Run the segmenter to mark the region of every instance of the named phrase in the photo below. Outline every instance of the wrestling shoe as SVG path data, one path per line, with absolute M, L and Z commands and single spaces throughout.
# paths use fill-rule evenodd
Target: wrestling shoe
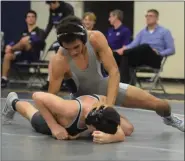
M 12 92 L 8 94 L 4 108 L 2 110 L 3 123 L 6 124 L 10 124 L 14 117 L 15 112 L 12 106 L 12 102 L 16 99 L 18 99 L 18 95 L 14 92 Z
M 163 120 L 165 124 L 176 128 L 183 132 L 185 131 L 184 128 L 184 120 L 179 118 L 176 116 L 175 117 L 173 113 L 171 116 L 172 117 L 163 118 Z

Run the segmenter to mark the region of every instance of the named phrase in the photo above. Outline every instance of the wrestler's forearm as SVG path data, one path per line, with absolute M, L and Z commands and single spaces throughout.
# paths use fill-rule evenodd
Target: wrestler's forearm
M 109 135 L 109 143 L 118 142 L 124 141 L 125 139 L 125 135 L 123 131 L 119 125 L 117 132 L 115 132 L 117 133 L 113 135 L 111 134 L 106 134 Z
M 49 85 L 48 92 L 53 94 L 57 94 L 60 90 L 61 87 L 61 83 L 63 79 L 61 80 L 51 80 L 49 81 Z
M 39 105 L 37 106 L 40 112 L 46 122 L 48 126 L 51 130 L 52 131 L 56 125 L 58 125 L 57 121 L 56 120 L 51 113 L 47 108 L 42 106 L 43 105 Z M 37 105 L 37 103 L 35 104 Z
M 49 93 L 57 95 L 60 89 L 60 86 L 59 86 L 55 84 L 51 84 L 51 82 L 49 82 L 50 86 L 49 84 L 48 93 Z
M 118 92 L 119 87 L 120 77 L 119 71 L 117 71 L 111 74 L 109 74 L 108 86 L 107 97 L 106 101 L 107 105 L 111 105 L 110 106 L 115 104 L 116 99 Z

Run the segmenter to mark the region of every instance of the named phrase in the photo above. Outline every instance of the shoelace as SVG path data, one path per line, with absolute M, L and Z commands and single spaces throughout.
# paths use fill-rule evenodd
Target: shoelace
M 182 122 L 183 121 L 178 118 L 174 116 L 173 117 L 172 122 L 177 123 L 179 125 L 181 125 Z
M 11 118 L 13 118 L 14 112 L 12 111 L 8 111 L 7 110 L 6 117 Z

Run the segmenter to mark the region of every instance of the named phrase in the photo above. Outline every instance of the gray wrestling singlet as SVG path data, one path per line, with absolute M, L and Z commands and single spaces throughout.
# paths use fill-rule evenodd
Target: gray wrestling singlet
M 83 95 L 89 95 L 93 94 L 104 95 L 106 96 L 107 95 L 108 83 L 108 77 L 103 77 L 102 73 L 101 72 L 101 64 L 99 60 L 98 60 L 93 48 L 89 41 L 88 40 L 86 44 L 88 56 L 88 67 L 84 70 L 82 70 L 76 66 L 75 62 L 73 60 L 64 48 L 63 47 L 63 51 L 64 55 L 68 57 L 70 69 L 72 73 L 72 78 L 75 82 L 77 87 L 77 93 L 74 95 L 77 97 Z M 128 84 L 119 83 L 119 90 L 118 95 L 116 101 L 116 105 L 122 105 L 124 100 L 126 91 L 128 87 Z

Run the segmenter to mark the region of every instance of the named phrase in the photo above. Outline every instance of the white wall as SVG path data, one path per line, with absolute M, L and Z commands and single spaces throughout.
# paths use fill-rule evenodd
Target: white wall
M 45 4 L 45 1 L 32 1 L 31 4 L 31 8 L 37 12 L 38 16 L 37 25 L 42 28 L 45 29 L 48 21 L 49 16 L 49 12 L 48 5 Z M 75 15 L 79 17 L 82 17 L 83 13 L 82 14 L 83 10 L 83 2 L 70 1 L 66 1 L 71 4 L 72 4 L 72 7 L 73 5 L 75 11 Z M 55 29 L 53 29 L 47 38 L 46 42 L 47 44 L 46 49 L 46 51 L 55 40 L 56 42 L 56 36 Z
M 145 15 L 147 10 L 153 8 L 157 9 L 160 13 L 160 24 L 166 27 L 171 31 L 174 38 L 175 39 L 176 53 L 175 55 L 168 59 L 164 69 L 164 72 L 162 73 L 162 77 L 169 78 L 184 78 L 184 3 L 182 2 L 135 2 L 135 4 L 134 9 L 135 7 L 134 16 L 134 35 L 136 35 L 145 25 Z M 35 10 L 38 14 L 38 20 L 37 22 L 40 27 L 45 29 L 48 20 L 49 14 L 48 6 L 44 2 L 38 1 L 32 1 L 31 5 L 33 10 Z M 75 10 L 75 14 L 80 17 L 82 17 L 83 13 L 83 2 L 81 1 L 67 1 L 72 4 Z M 56 37 L 55 30 L 52 30 L 46 41 L 47 43 L 47 49 L 56 39 Z
M 134 17 L 134 35 L 136 35 L 145 25 L 145 15 L 147 10 L 153 8 L 158 10 L 160 14 L 159 21 L 160 24 L 167 28 L 171 31 L 175 41 L 176 50 L 176 54 L 168 59 L 165 65 L 164 70 L 162 74 L 162 77 L 169 78 L 184 78 L 184 44 L 185 46 L 184 39 L 184 2 L 135 2 L 135 7 L 134 5 L 135 10 Z

